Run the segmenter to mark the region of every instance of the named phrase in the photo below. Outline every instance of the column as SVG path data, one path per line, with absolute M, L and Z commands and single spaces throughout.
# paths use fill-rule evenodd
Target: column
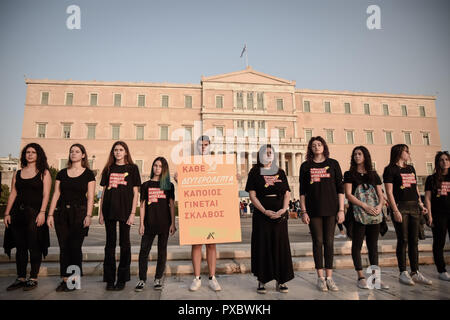
M 253 156 L 251 151 L 249 152 L 248 153 L 248 169 L 247 174 L 250 171 L 253 165 Z
M 291 176 L 297 176 L 298 172 L 297 173 L 296 156 L 295 152 L 292 152 L 291 155 Z
M 284 170 L 285 172 L 285 154 L 284 152 L 280 152 L 281 159 L 280 161 L 281 163 L 280 168 Z

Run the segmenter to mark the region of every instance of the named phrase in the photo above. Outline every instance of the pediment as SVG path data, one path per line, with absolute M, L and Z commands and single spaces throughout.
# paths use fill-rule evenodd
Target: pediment
M 256 71 L 249 67 L 247 69 L 235 72 L 206 77 L 202 77 L 202 82 L 210 82 L 233 83 L 243 83 L 256 84 L 279 85 L 286 85 L 295 86 L 295 81 L 286 80 Z

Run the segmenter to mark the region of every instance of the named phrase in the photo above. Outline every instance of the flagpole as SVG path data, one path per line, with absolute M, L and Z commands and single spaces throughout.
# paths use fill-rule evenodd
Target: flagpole
M 246 57 L 246 68 L 248 68 L 248 49 L 246 46 L 246 53 L 245 51 Z

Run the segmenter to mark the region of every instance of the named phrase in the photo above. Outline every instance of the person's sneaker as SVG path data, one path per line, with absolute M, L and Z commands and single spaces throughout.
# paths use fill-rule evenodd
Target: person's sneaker
M 404 271 L 402 272 L 401 273 L 399 279 L 400 282 L 407 285 L 411 285 L 411 286 L 415 285 L 415 283 L 409 274 L 408 271 Z
M 22 280 L 16 279 L 14 283 L 9 286 L 8 286 L 6 290 L 8 291 L 17 290 L 15 289 L 23 288 L 26 284 L 26 280 Z
M 266 294 L 267 290 L 266 292 L 265 284 L 261 283 L 263 282 L 258 282 L 258 284 L 257 293 L 262 294 Z
M 361 289 L 369 289 L 369 287 L 365 278 L 360 278 L 362 279 L 359 279 L 357 283 L 357 287 Z
M 439 273 L 439 279 L 445 281 L 450 281 L 450 275 L 446 272 L 441 272 L 443 273 Z
M 211 276 L 213 277 L 209 280 L 209 287 L 214 291 L 221 291 L 221 287 L 218 282 L 215 276 Z
M 117 283 L 114 288 L 115 291 L 120 291 L 124 289 L 125 287 L 125 282 L 117 282 Z
M 201 278 L 199 277 L 200 278 L 195 277 L 193 280 L 189 289 L 191 291 L 197 291 L 201 286 Z
M 113 291 L 114 289 L 114 284 L 112 281 L 111 283 L 107 283 L 106 290 L 109 291 Z
M 339 233 L 339 234 L 334 237 L 338 239 L 341 238 L 346 238 L 346 235 L 344 234 Z
M 332 278 L 327 278 L 326 280 L 326 284 L 329 290 L 334 291 L 339 291 L 339 289 Z
M 426 278 L 423 274 L 418 271 L 412 276 L 412 279 L 414 282 L 423 284 L 427 285 L 431 285 L 432 283 L 432 281 Z
M 288 288 L 286 284 L 279 284 L 277 281 L 276 289 L 278 292 L 283 293 L 288 293 L 289 289 L 288 291 Z
M 388 285 L 382 281 L 380 281 L 380 288 L 384 290 L 386 290 L 390 288 L 389 285 Z
M 65 281 L 61 281 L 61 282 L 56 289 L 56 292 L 64 292 L 66 287 L 67 287 L 67 285 Z
M 29 291 L 35 289 L 38 285 L 38 284 L 37 280 L 28 279 L 26 282 L 25 286 L 23 288 L 24 291 Z
M 317 281 L 317 286 L 318 290 L 323 292 L 327 292 L 328 290 L 327 284 L 325 278 L 323 278 L 319 277 Z
M 155 279 L 154 282 L 154 290 L 162 290 L 162 280 L 160 279 Z
M 139 280 L 135 288 L 135 291 L 138 292 L 142 292 L 145 286 L 145 281 L 141 280 Z

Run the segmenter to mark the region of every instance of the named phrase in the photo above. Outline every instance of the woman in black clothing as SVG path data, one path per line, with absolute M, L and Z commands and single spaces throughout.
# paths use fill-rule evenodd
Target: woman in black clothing
M 356 146 L 352 152 L 350 170 L 344 173 L 344 183 L 345 193 L 350 205 L 347 214 L 354 214 L 352 232 L 352 256 L 354 265 L 357 272 L 358 278 L 357 287 L 364 289 L 370 289 L 362 271 L 361 252 L 364 236 L 366 239 L 366 244 L 368 249 L 370 265 L 378 266 L 378 236 L 383 215 L 382 210 L 384 202 L 381 179 L 373 168 L 370 154 L 367 148 L 363 146 Z M 382 282 L 380 284 L 382 289 L 389 289 L 387 285 Z
M 85 236 L 87 236 L 89 226 L 91 222 L 94 199 L 95 187 L 95 177 L 93 172 L 89 168 L 88 157 L 84 146 L 80 144 L 73 144 L 69 150 L 69 154 L 68 167 L 59 171 L 56 177 L 55 187 L 47 221 L 48 226 L 51 228 L 55 227 L 60 249 L 60 276 L 63 278 L 56 290 L 57 292 L 75 290 L 75 288 L 70 289 L 67 285 L 67 280 L 71 273 L 67 272 L 67 268 L 71 265 L 75 265 L 79 267 L 82 275 L 82 246 Z
M 130 240 L 130 226 L 133 224 L 138 200 L 139 189 L 141 181 L 138 167 L 133 162 L 127 144 L 122 141 L 117 141 L 113 145 L 109 155 L 108 161 L 102 173 L 102 177 L 100 185 L 104 186 L 99 211 L 99 224 L 105 224 L 106 234 L 103 281 L 107 283 L 106 290 L 123 290 L 126 282 L 130 280 L 131 249 Z M 116 232 L 117 223 L 119 223 L 119 229 L 120 261 L 117 271 L 117 282 L 115 285 L 116 275 L 116 262 L 115 258 L 116 242 L 117 233 Z
M 14 283 L 7 288 L 8 291 L 21 288 L 26 291 L 36 288 L 38 284 L 37 279 L 42 259 L 42 256 L 46 257 L 49 244 L 49 233 L 47 225 L 45 223 L 45 213 L 48 202 L 52 182 L 45 152 L 39 144 L 31 143 L 24 147 L 21 154 L 21 169 L 16 172 L 13 177 L 10 195 L 4 218 L 4 222 L 7 229 L 5 232 L 5 252 L 10 256 L 10 249 L 15 246 L 16 248 L 16 264 L 18 277 Z M 31 270 L 29 279 L 26 281 L 26 272 L 28 260 L 28 250 L 30 253 Z M 6 240 L 11 235 L 10 240 Z
M 259 280 L 257 293 L 266 293 L 265 284 L 274 279 L 277 281 L 276 288 L 279 292 L 288 293 L 287 282 L 294 278 L 293 268 L 288 235 L 288 226 L 287 222 L 289 201 L 290 197 L 290 190 L 285 172 L 277 166 L 275 149 L 270 145 L 263 145 L 260 149 L 257 156 L 257 164 L 250 170 L 245 190 L 250 193 L 250 199 L 255 207 L 255 209 L 252 219 L 251 254 L 251 268 L 253 273 Z
M 450 236 L 450 174 L 449 170 L 450 166 L 450 155 L 447 150 L 436 153 L 435 160 L 435 173 L 427 177 L 425 187 L 425 204 L 428 210 L 429 219 L 428 224 L 432 226 L 433 238 L 433 254 L 436 267 L 439 274 L 439 279 L 446 281 L 450 281 L 450 276 L 447 272 L 445 266 L 445 261 L 443 251 L 445 244 L 445 239 L 446 235 Z
M 390 161 L 389 165 L 384 169 L 383 177 L 388 201 L 392 210 L 393 218 L 393 223 L 396 231 L 397 239 L 397 245 L 396 252 L 400 274 L 399 281 L 404 284 L 413 285 L 417 282 L 425 284 L 431 284 L 432 282 L 419 272 L 418 257 L 418 242 L 420 218 L 421 211 L 426 214 L 427 210 L 421 201 L 417 181 L 416 173 L 414 167 L 407 164 L 410 158 L 409 147 L 404 144 L 398 144 L 391 147 Z M 407 246 L 411 272 L 411 277 L 406 268 L 406 250 Z
M 300 197 L 302 213 L 302 221 L 309 225 L 310 230 L 313 242 L 313 252 L 316 270 L 318 277 L 317 286 L 320 291 L 337 291 L 339 290 L 332 278 L 334 242 L 334 234 L 336 223 L 344 223 L 344 191 L 342 179 L 342 173 L 339 164 L 336 160 L 329 158 L 329 152 L 328 147 L 325 141 L 322 137 L 318 136 L 313 138 L 309 141 L 306 160 L 301 166 L 300 171 Z M 323 274 L 323 258 L 325 257 L 326 280 Z
M 143 183 L 141 187 L 140 223 L 139 234 L 142 236 L 139 257 L 139 280 L 136 286 L 135 291 L 139 292 L 143 290 L 147 278 L 148 258 L 154 238 L 158 235 L 158 255 L 157 264 L 154 282 L 154 290 L 162 290 L 162 279 L 165 268 L 167 256 L 167 246 L 169 234 L 172 235 L 176 232 L 175 221 L 174 201 L 175 197 L 174 185 L 170 181 L 170 174 L 167 160 L 163 157 L 157 157 L 152 164 L 152 171 L 149 180 Z

